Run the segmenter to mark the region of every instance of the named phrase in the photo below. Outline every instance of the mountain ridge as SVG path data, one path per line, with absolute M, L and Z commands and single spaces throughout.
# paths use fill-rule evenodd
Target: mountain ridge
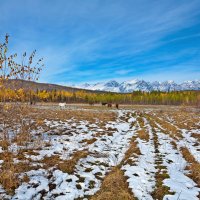
M 134 80 L 125 81 L 120 83 L 114 80 L 112 80 L 105 82 L 100 82 L 92 84 L 84 83 L 86 84 L 78 85 L 74 86 L 74 87 L 83 89 L 99 91 L 115 92 L 122 93 L 129 93 L 135 91 L 143 91 L 147 92 L 156 91 L 160 91 L 167 92 L 174 91 L 193 90 L 200 90 L 200 80 L 191 80 L 185 81 L 181 83 L 176 83 L 175 81 L 171 80 L 161 82 L 159 81 L 155 81 L 151 82 L 137 79 L 132 79 Z

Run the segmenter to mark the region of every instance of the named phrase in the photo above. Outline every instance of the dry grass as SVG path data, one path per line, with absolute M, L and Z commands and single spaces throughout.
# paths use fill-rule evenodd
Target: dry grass
M 163 197 L 168 194 L 174 194 L 174 193 L 169 191 L 170 189 L 170 188 L 164 185 L 163 184 L 163 180 L 167 178 L 169 178 L 169 176 L 167 172 L 163 170 L 163 169 L 161 165 L 160 167 L 162 168 L 161 170 L 160 168 L 156 174 L 155 179 L 156 177 L 156 185 L 155 189 L 152 193 L 151 196 L 152 194 L 153 199 L 159 200 L 163 200 Z
M 102 111 L 98 110 L 94 112 L 90 110 L 89 111 L 81 110 L 77 112 L 77 110 L 67 110 L 63 111 L 59 110 L 47 110 L 37 109 L 27 105 L 18 105 L 12 104 L 10 105 L 1 106 L 0 119 L 4 126 L 3 133 L 0 129 L 0 146 L 4 152 L 0 154 L 0 160 L 4 161 L 0 166 L 0 183 L 6 191 L 11 195 L 21 182 L 26 181 L 30 181 L 28 177 L 24 175 L 23 181 L 19 179 L 19 175 L 25 172 L 29 171 L 33 169 L 38 169 L 38 167 L 33 167 L 33 160 L 25 158 L 25 154 L 28 155 L 37 155 L 39 154 L 33 150 L 42 149 L 42 139 L 41 135 L 31 135 L 31 131 L 39 128 L 43 128 L 43 130 L 49 130 L 49 127 L 45 126 L 44 119 L 55 120 L 59 121 L 62 120 L 64 121 L 68 119 L 75 118 L 74 120 L 78 122 L 86 119 L 89 123 L 93 123 L 98 121 L 100 125 L 104 126 L 107 121 L 115 120 L 116 116 L 114 112 Z M 86 157 L 89 153 L 86 151 L 76 151 L 70 160 L 61 160 L 59 155 L 49 157 L 45 157 L 43 160 L 38 162 L 40 164 L 45 164 L 42 166 L 46 169 L 54 167 L 68 173 L 72 174 L 75 170 L 75 166 L 80 159 Z M 13 153 L 9 151 L 9 146 L 14 142 L 23 147 L 19 149 L 17 153 L 13 154 Z M 94 138 L 89 140 L 85 140 L 86 144 L 91 144 L 97 140 Z M 14 164 L 13 159 L 16 158 L 20 161 L 16 164 Z M 14 133 L 11 139 L 9 135 L 9 131 L 12 131 Z M 34 149 L 28 149 L 28 145 L 30 143 Z M 39 139 L 40 143 L 35 144 Z
M 10 163 L 5 163 L 1 166 L 3 167 L 0 170 L 0 183 L 3 187 L 8 193 L 9 194 L 14 194 L 14 190 L 23 182 L 27 182 L 29 181 L 29 177 L 26 175 L 21 179 L 20 180 L 18 175 L 23 172 L 29 171 L 35 169 L 35 170 L 38 168 L 30 166 L 29 163 L 20 163 L 16 164 Z
M 168 175 L 166 166 L 163 165 L 163 160 L 161 156 L 160 155 L 158 148 L 159 143 L 158 142 L 158 138 L 157 133 L 156 135 L 154 130 L 154 137 L 153 137 L 155 149 L 156 151 L 156 162 L 155 160 L 157 170 L 158 170 L 155 175 L 156 183 L 155 188 L 151 195 L 152 195 L 153 199 L 160 200 L 162 200 L 165 195 L 169 194 L 173 194 L 174 193 L 170 192 L 170 188 L 164 185 L 163 184 L 163 180 L 170 177 Z
M 96 193 L 97 194 L 92 197 L 91 196 L 91 200 L 134 200 L 136 199 L 128 187 L 128 184 L 125 177 L 124 176 L 123 172 L 120 169 L 121 166 L 127 164 L 127 163 L 131 165 L 133 164 L 133 161 L 129 158 L 132 157 L 136 157 L 141 154 L 141 153 L 137 145 L 136 139 L 136 135 L 135 137 L 133 137 L 130 143 L 129 149 L 126 151 L 125 156 L 121 163 L 117 166 L 113 168 L 111 172 L 107 175 L 103 181 L 100 191 Z
M 139 138 L 146 141 L 147 143 L 149 140 L 149 134 L 143 129 L 137 131 L 138 135 Z
M 1 170 L 0 171 L 0 183 L 7 192 L 12 195 L 13 194 L 15 189 L 19 186 L 19 181 L 17 177 L 15 167 L 13 166 L 9 166 L 9 168 L 5 168 Z
M 177 147 L 177 143 L 173 140 L 171 140 L 170 143 L 175 149 L 179 148 Z
M 0 160 L 3 160 L 5 162 L 12 162 L 12 161 L 14 157 L 14 156 L 11 152 L 5 151 L 1 153 L 0 154 Z
M 137 156 L 141 155 L 141 153 L 139 147 L 137 146 L 137 142 L 135 141 L 136 137 L 133 137 L 131 141 L 128 149 L 125 154 L 124 158 L 121 163 L 121 165 L 123 164 L 127 164 L 127 163 L 131 165 L 133 164 L 133 161 L 129 158 L 133 156 L 135 157 L 139 157 Z
M 163 118 L 162 120 L 157 117 L 152 117 L 152 119 L 158 123 L 163 129 L 161 130 L 165 133 L 171 135 L 169 136 L 176 140 L 180 139 L 184 138 L 183 137 L 180 130 L 179 130 L 174 126 L 170 123 L 166 121 Z
M 140 113 L 137 115 L 141 116 L 137 118 L 137 120 L 141 128 L 145 126 L 144 121 L 142 117 L 142 114 Z
M 0 141 L 0 146 L 1 146 L 3 150 L 8 150 L 9 145 L 10 147 L 10 142 L 8 140 L 4 139 L 3 139 L 1 140 Z
M 198 133 L 192 133 L 191 136 L 197 139 L 198 142 L 200 142 L 200 134 Z
M 200 115 L 200 113 L 194 110 L 190 107 L 178 107 L 175 109 L 169 109 L 164 111 L 166 112 L 162 113 L 156 113 L 156 116 L 161 118 L 165 121 L 169 121 L 169 118 L 173 119 L 173 124 L 174 124 L 180 128 L 183 129 L 188 129 L 186 130 L 195 129 L 199 129 L 200 127 L 200 125 L 197 125 L 199 121 Z
M 89 146 L 89 144 L 93 144 L 97 139 L 95 138 L 91 138 L 93 139 L 85 139 L 80 142 L 85 143 L 87 143 Z
M 135 200 L 135 199 L 128 188 L 128 184 L 127 183 L 123 173 L 119 168 L 115 167 L 105 178 L 103 181 L 100 191 L 95 195 L 92 198 L 91 196 L 91 200 Z
M 181 150 L 183 156 L 188 163 L 191 163 L 196 162 L 195 159 L 186 147 L 183 147 L 179 150 Z
M 200 164 L 196 162 L 197 163 L 192 163 L 189 167 L 190 171 L 191 169 L 191 173 L 190 177 L 197 183 L 198 187 L 200 187 Z
M 200 163 L 197 162 L 193 156 L 186 147 L 183 147 L 179 150 L 181 150 L 182 154 L 185 159 L 189 164 L 187 167 L 190 171 L 189 177 L 192 178 L 197 184 L 199 188 L 200 186 Z
M 32 109 L 36 112 L 39 113 L 40 117 L 38 119 L 39 121 L 43 119 L 50 119 L 56 120 L 54 119 L 60 120 L 64 120 L 64 121 L 68 119 L 75 118 L 75 120 L 79 121 L 86 120 L 92 123 L 96 122 L 97 119 L 100 123 L 102 121 L 104 122 L 111 121 L 116 119 L 116 114 L 113 112 L 109 111 L 95 110 L 97 111 L 91 110 L 52 110 L 48 110 L 48 113 L 46 110 L 40 109 Z
M 44 163 L 44 168 L 47 169 L 52 168 L 50 167 L 55 167 L 60 170 L 67 173 L 72 174 L 74 172 L 75 168 L 75 166 L 80 159 L 83 158 L 87 157 L 88 153 L 87 151 L 78 151 L 74 153 L 71 159 L 67 160 L 61 160 L 59 155 L 55 155 L 48 157 L 44 157 L 44 158 L 41 162 L 43 165 Z
M 61 162 L 60 157 L 59 155 L 54 155 L 50 156 L 46 156 L 39 162 L 43 164 L 44 169 L 48 169 L 55 166 L 59 163 Z
M 75 168 L 75 166 L 80 159 L 83 158 L 87 157 L 88 153 L 87 151 L 79 151 L 75 152 L 72 158 L 72 159 L 62 162 L 58 164 L 58 169 L 59 169 L 64 172 L 66 172 L 70 174 L 72 174 L 74 172 Z
M 6 152 L 1 153 L 0 156 L 0 160 L 1 160 L 5 161 L 3 162 L 0 168 L 0 183 L 3 187 L 9 194 L 13 194 L 15 189 L 19 186 L 21 182 L 28 181 L 28 177 L 24 176 L 23 180 L 19 179 L 18 175 L 23 172 L 23 173 L 34 169 L 37 169 L 37 167 L 33 167 L 27 159 L 27 161 L 19 162 L 15 164 L 14 164 L 13 160 L 15 156 L 16 157 L 18 158 L 18 155 L 14 155 L 10 152 L 4 151 Z
M 199 122 L 200 113 L 196 113 L 190 111 L 192 110 L 184 111 L 181 110 L 175 113 L 173 113 L 174 123 L 176 123 L 177 126 L 182 129 L 189 129 L 187 130 L 194 129 L 199 129 L 200 127 L 200 126 L 196 124 Z
M 109 121 L 116 121 L 116 114 L 106 107 L 84 107 L 89 110 L 82 110 L 79 108 L 75 110 L 69 110 L 37 109 L 33 107 L 25 106 L 18 108 L 12 106 L 5 109 L 7 109 L 4 113 L 0 112 L 0 120 L 4 119 L 7 127 L 14 129 L 16 123 L 20 124 L 20 131 L 17 135 L 15 131 L 14 138 L 10 139 L 6 131 L 0 133 L 0 145 L 5 152 L 0 153 L 0 160 L 5 161 L 0 167 L 0 183 L 9 194 L 13 194 L 14 190 L 23 182 L 29 182 L 29 177 L 25 175 L 22 179 L 19 179 L 19 175 L 32 169 L 38 169 L 38 167 L 32 167 L 33 161 L 25 158 L 25 155 L 38 155 L 37 151 L 34 150 L 43 148 L 42 144 L 33 145 L 33 149 L 20 149 L 17 154 L 12 154 L 8 149 L 12 142 L 16 142 L 20 146 L 27 147 L 28 142 L 34 144 L 38 140 L 42 141 L 42 137 L 37 136 L 31 137 L 30 131 L 41 127 L 45 130 L 52 130 L 56 135 L 57 131 L 45 125 L 44 120 L 65 121 L 73 118 L 75 122 L 86 121 L 90 123 L 97 123 L 100 127 L 105 129 L 105 124 Z M 132 138 L 129 148 L 125 154 L 124 158 L 120 165 L 116 167 L 104 178 L 102 186 L 99 192 L 90 199 L 95 200 L 130 200 L 135 199 L 130 191 L 125 177 L 123 173 L 120 169 L 122 165 L 127 164 L 134 165 L 134 158 L 137 158 L 141 153 L 139 147 L 138 149 L 136 138 L 138 137 L 143 140 L 149 141 L 149 135 L 146 131 L 144 117 L 148 120 L 152 128 L 154 136 L 154 143 L 156 150 L 156 167 L 158 171 L 156 174 L 156 186 L 152 195 L 154 199 L 162 200 L 165 194 L 170 194 L 169 188 L 163 185 L 163 180 L 168 177 L 167 171 L 165 165 L 163 167 L 162 158 L 159 154 L 157 138 L 155 132 L 159 129 L 174 139 L 171 143 L 176 149 L 177 147 L 176 141 L 183 137 L 179 130 L 169 122 L 168 116 L 174 119 L 174 124 L 179 127 L 189 129 L 193 128 L 198 129 L 200 125 L 197 125 L 199 115 L 195 116 L 191 113 L 177 109 L 171 109 L 165 108 L 155 110 L 151 113 L 146 114 L 141 110 L 150 108 L 147 106 L 145 107 L 138 107 L 138 111 L 132 115 L 136 117 L 141 129 L 137 133 L 137 135 Z M 76 151 L 69 160 L 62 160 L 59 154 L 44 158 L 43 160 L 39 161 L 39 164 L 43 164 L 43 168 L 46 169 L 55 168 L 67 173 L 72 174 L 74 173 L 76 165 L 81 158 L 87 157 L 88 153 L 87 151 Z M 190 172 L 189 176 L 200 186 L 200 164 L 196 162 L 194 158 L 190 153 L 187 148 L 182 148 L 181 151 L 184 157 L 189 164 L 187 167 Z M 97 138 L 98 137 L 103 134 L 111 135 L 117 130 L 109 128 L 108 131 L 96 133 Z M 91 139 L 86 139 L 82 141 L 88 145 L 93 143 L 97 140 L 95 137 Z M 192 137 L 197 138 L 198 142 L 200 141 L 200 135 L 193 133 Z M 33 120 L 35 122 L 27 121 L 27 123 L 22 123 L 24 118 Z M 17 158 L 20 162 L 16 164 L 12 163 L 14 158 Z M 127 121 L 129 113 L 122 119 Z M 163 129 L 157 126 L 155 122 L 161 125 Z M 138 122 L 133 122 L 132 125 L 136 126 Z M 91 182 L 91 188 L 94 187 L 94 182 Z M 91 170 L 90 168 L 86 168 L 86 172 Z M 62 134 L 63 130 L 57 134 Z M 6 136 L 4 139 L 1 135 Z M 153 112 L 157 114 L 153 116 Z M 80 187 L 78 184 L 76 188 Z

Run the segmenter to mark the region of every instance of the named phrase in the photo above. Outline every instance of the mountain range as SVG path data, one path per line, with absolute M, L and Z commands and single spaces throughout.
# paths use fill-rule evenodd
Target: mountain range
M 177 83 L 173 81 L 168 81 L 160 82 L 156 81 L 152 82 L 148 82 L 143 80 L 134 79 L 134 80 L 127 81 L 121 82 L 121 83 L 114 80 L 113 80 L 106 82 L 101 82 L 93 84 L 90 84 L 86 83 L 81 85 L 73 86 L 73 87 L 90 90 L 101 91 L 105 91 L 123 93 L 127 93 L 135 91 L 143 91 L 147 92 L 156 91 L 162 91 L 166 92 L 173 91 L 192 90 L 200 90 L 200 80 L 186 81 L 185 81 L 181 83 Z

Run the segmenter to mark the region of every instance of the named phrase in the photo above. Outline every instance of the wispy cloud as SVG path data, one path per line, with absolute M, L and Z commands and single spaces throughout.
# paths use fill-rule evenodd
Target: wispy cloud
M 189 79 L 194 75 L 191 69 L 195 70 L 199 73 L 199 49 L 200 39 L 199 35 L 200 5 L 199 0 L 192 0 L 189 2 L 186 0 L 177 1 L 171 0 L 151 1 L 145 0 L 113 0 L 109 1 L 93 0 L 62 0 L 56 1 L 50 0 L 36 1 L 17 0 L 0 1 L 1 10 L 0 27 L 1 36 L 8 32 L 11 34 L 11 46 L 15 51 L 23 52 L 25 48 L 30 51 L 36 48 L 39 55 L 43 56 L 45 60 L 46 68 L 41 77 L 41 81 L 52 82 L 69 82 L 74 83 L 110 79 L 123 79 L 139 77 L 143 78 L 151 77 L 156 79 L 155 74 L 157 71 L 160 78 L 164 79 L 167 71 L 169 75 L 174 73 L 178 66 L 183 66 L 188 70 L 177 73 L 176 80 Z

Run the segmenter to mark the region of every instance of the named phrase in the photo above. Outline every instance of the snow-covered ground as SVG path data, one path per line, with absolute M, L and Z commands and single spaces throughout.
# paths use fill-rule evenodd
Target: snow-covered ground
M 157 181 L 156 178 L 158 170 L 158 157 L 162 159 L 162 165 L 166 170 L 168 177 L 164 178 L 162 182 L 163 186 L 167 186 L 170 193 L 163 196 L 164 200 L 182 200 L 186 199 L 197 200 L 200 190 L 195 182 L 188 175 L 188 171 L 184 169 L 189 164 L 184 158 L 179 150 L 182 145 L 186 146 L 198 163 L 200 161 L 199 152 L 199 143 L 197 139 L 192 137 L 192 132 L 199 133 L 199 130 L 187 130 L 178 128 L 181 132 L 183 136 L 177 143 L 177 149 L 171 143 L 175 141 L 159 123 L 155 121 L 156 127 L 152 127 L 147 115 L 157 116 L 150 108 L 143 112 L 139 112 L 134 110 L 113 110 L 109 112 L 115 112 L 117 116 L 115 120 L 105 122 L 104 126 L 99 120 L 90 121 L 86 120 L 78 120 L 74 118 L 63 120 L 45 119 L 43 122 L 48 129 L 39 128 L 31 133 L 34 134 L 42 134 L 43 143 L 49 143 L 32 151 L 34 153 L 25 153 L 25 158 L 32 161 L 32 165 L 39 165 L 38 169 L 27 171 L 19 174 L 19 178 L 25 176 L 29 177 L 29 180 L 23 182 L 15 189 L 14 194 L 8 194 L 3 186 L 0 186 L 0 199 L 34 200 L 41 199 L 72 200 L 78 198 L 87 198 L 93 195 L 101 189 L 101 184 L 107 173 L 111 171 L 113 167 L 118 166 L 123 171 L 133 195 L 140 200 L 152 200 Z M 82 151 L 88 153 L 76 161 L 73 172 L 69 172 L 63 171 L 57 167 L 57 165 L 46 168 L 43 162 L 45 158 L 53 158 L 53 156 L 59 156 L 59 162 L 69 161 L 76 153 Z M 140 154 L 133 153 L 128 159 L 133 161 L 124 164 L 123 160 L 133 138 L 135 138 L 135 142 L 139 148 Z M 138 131 L 144 130 L 148 136 L 148 141 L 138 137 Z M 19 148 L 16 144 L 12 144 L 10 150 Z M 143 126 L 139 121 L 138 115 L 143 118 Z M 5 152 L 0 145 L 0 153 Z M 23 162 L 15 158 L 15 163 Z M 170 119 L 172 124 L 174 120 L 168 117 L 169 122 Z M 4 161 L 2 158 L 0 167 Z
M 151 128 L 151 127 L 146 124 L 147 132 L 148 135 L 149 133 L 149 141 L 146 141 L 139 138 L 136 139 L 138 143 L 138 146 L 140 150 L 141 154 L 138 158 L 132 157 L 130 158 L 134 161 L 134 165 L 127 164 L 122 167 L 123 168 L 121 169 L 125 171 L 125 174 L 128 178 L 129 187 L 131 188 L 135 196 L 139 199 L 153 199 L 150 194 L 152 192 L 155 185 L 155 171 L 156 173 L 155 164 L 155 147 L 153 143 L 153 134 Z
M 163 165 L 167 167 L 167 171 L 169 175 L 169 178 L 164 179 L 164 185 L 168 186 L 171 189 L 169 190 L 175 193 L 172 195 L 167 195 L 163 198 L 166 200 L 189 199 L 194 200 L 198 200 L 198 195 L 200 191 L 200 188 L 196 187 L 196 183 L 191 179 L 185 175 L 187 171 L 184 171 L 185 168 L 187 163 L 178 150 L 174 149 L 174 148 L 170 142 L 171 142 L 171 138 L 169 136 L 159 132 L 157 134 L 159 142 L 159 150 L 161 155 L 163 155 Z

